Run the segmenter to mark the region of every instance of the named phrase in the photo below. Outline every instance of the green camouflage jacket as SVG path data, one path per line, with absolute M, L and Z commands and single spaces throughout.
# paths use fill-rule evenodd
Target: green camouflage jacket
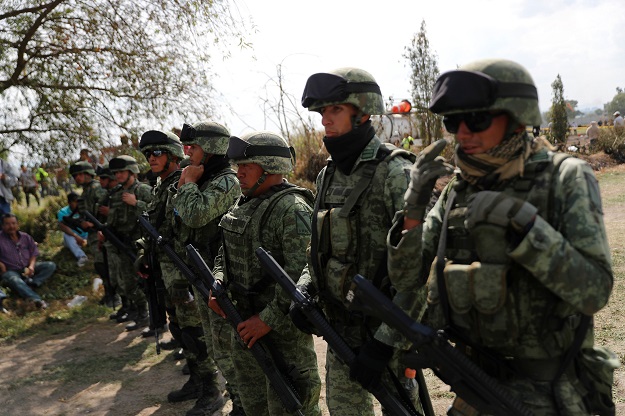
M 247 200 L 242 197 L 239 201 L 222 219 L 220 226 L 223 230 L 223 242 L 215 262 L 214 272 L 216 278 L 226 281 L 231 295 L 245 320 L 254 314 L 259 314 L 260 319 L 276 331 L 286 334 L 295 329 L 288 316 L 290 301 L 271 277 L 265 275 L 255 254 L 255 249 L 261 246 L 272 254 L 290 276 L 295 276 L 300 273 L 306 262 L 306 250 L 310 237 L 310 221 L 312 193 L 302 188 L 292 186 L 287 188 L 281 187 L 274 187 L 263 196 Z
M 447 200 L 453 186 L 458 192 L 449 217 L 444 281 L 448 292 L 451 325 L 473 343 L 487 347 L 507 357 L 542 359 L 561 355 L 570 345 L 580 314 L 593 315 L 608 302 L 613 280 L 609 248 L 605 232 L 599 187 L 591 168 L 583 161 L 572 157 L 564 160 L 558 168 L 553 163 L 553 154 L 543 151 L 534 155 L 525 163 L 525 175 L 496 185 L 489 190 L 502 192 L 530 202 L 539 209 L 533 228 L 519 241 L 513 241 L 503 228 L 487 224 L 476 226 L 470 233 L 463 228 L 468 197 L 479 190 L 472 186 L 450 182 L 435 206 L 428 214 L 424 223 L 402 235 L 403 217 L 398 215 L 388 238 L 390 276 L 408 276 L 424 284 L 422 292 L 415 291 L 414 298 L 421 301 L 414 306 L 424 305 L 427 294 L 426 323 L 436 327 L 445 325 L 436 274 L 432 265 L 436 255 Z M 531 164 L 548 163 L 553 168 L 545 168 L 529 183 L 526 174 L 533 170 Z M 592 344 L 592 330 L 585 342 Z
M 220 235 L 218 231 L 218 225 L 221 218 L 236 201 L 241 194 L 240 185 L 232 168 L 228 167 L 216 173 L 199 187 L 196 183 L 186 183 L 178 189 L 174 187 L 169 188 L 173 196 L 172 201 L 174 212 L 172 227 L 175 238 L 174 245 L 176 251 L 183 259 L 187 258 L 185 246 L 191 243 L 201 253 L 208 266 L 212 267 L 220 242 Z
M 361 153 L 354 166 L 350 175 L 346 175 L 336 168 L 331 176 L 327 174 L 332 162 L 321 171 L 316 182 L 317 193 L 313 218 L 317 233 L 316 241 L 311 240 L 311 249 L 307 264 L 302 273 L 298 283 L 308 287 L 313 286 L 318 291 L 325 311 L 331 321 L 344 321 L 348 305 L 345 298 L 351 286 L 351 279 L 357 273 L 373 281 L 376 286 L 388 289 L 391 284 L 396 292 L 392 300 L 402 308 L 411 306 L 416 283 L 411 277 L 398 275 L 389 282 L 386 267 L 386 237 L 395 213 L 403 207 L 403 197 L 408 185 L 412 154 L 388 144 L 383 144 L 376 135 Z M 386 155 L 376 168 L 371 181 L 350 210 L 341 210 L 347 204 L 351 195 L 375 165 L 379 149 L 384 146 Z M 390 345 L 400 336 L 384 324 L 373 324 L 374 337 Z M 320 261 L 318 265 L 313 264 L 312 249 L 317 244 Z M 394 150 L 393 157 L 388 156 Z

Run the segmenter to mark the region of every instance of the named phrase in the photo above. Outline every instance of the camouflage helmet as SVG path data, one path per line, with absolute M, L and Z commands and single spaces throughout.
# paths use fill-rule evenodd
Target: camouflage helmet
M 110 160 L 109 165 L 110 171 L 114 173 L 120 171 L 128 170 L 135 174 L 139 174 L 140 171 L 137 160 L 133 157 L 128 155 L 120 155 Z
M 257 164 L 263 168 L 265 172 L 272 174 L 288 174 L 293 170 L 295 162 L 295 151 L 287 142 L 284 138 L 275 133 L 267 131 L 256 131 L 245 134 L 240 138 L 233 135 L 230 139 L 227 155 L 234 163 L 241 164 L 245 164 L 252 163 Z
M 201 147 L 205 153 L 217 155 L 225 155 L 228 148 L 230 133 L 226 127 L 218 123 L 210 121 L 203 121 L 192 125 L 184 124 L 181 132 L 180 139 L 184 145 L 188 145 L 195 144 Z
M 184 158 L 184 149 L 182 143 L 176 134 L 172 132 L 153 130 L 149 130 L 142 135 L 139 144 L 139 150 L 143 153 L 147 150 L 155 150 L 159 149 L 166 150 L 172 155 L 178 157 L 178 159 Z
M 538 104 L 538 96 L 534 81 L 528 71 L 518 63 L 503 59 L 489 59 L 475 61 L 465 65 L 456 70 L 446 72 L 439 77 L 434 86 L 430 108 L 432 112 L 444 115 L 460 113 L 499 110 L 505 111 L 520 124 L 527 126 L 541 125 L 542 119 Z
M 107 163 L 102 166 L 97 168 L 96 173 L 98 177 L 102 178 L 115 179 L 113 172 L 109 169 L 109 164 Z
M 83 161 L 78 161 L 69 166 L 69 172 L 72 177 L 73 176 L 80 173 L 86 173 L 94 177 L 96 176 L 96 173 L 93 167 L 89 162 Z
M 349 103 L 358 108 L 362 113 L 372 115 L 380 115 L 385 112 L 383 100 L 379 86 L 371 74 L 361 69 L 348 67 L 336 69 L 327 73 L 319 73 L 311 75 L 308 79 L 301 99 L 302 106 L 311 111 L 318 111 L 325 106 Z

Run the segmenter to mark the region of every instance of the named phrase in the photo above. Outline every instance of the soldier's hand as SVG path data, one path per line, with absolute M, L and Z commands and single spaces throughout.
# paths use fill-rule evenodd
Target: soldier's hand
M 189 165 L 183 169 L 179 182 L 179 186 L 188 183 L 197 183 L 202 176 L 204 172 L 204 166 L 202 165 L 194 166 L 196 165 Z
M 100 215 L 107 216 L 108 216 L 109 212 L 109 207 L 107 206 L 101 206 L 98 208 L 98 212 Z
M 465 221 L 465 227 L 470 231 L 480 224 L 490 224 L 500 226 L 506 228 L 510 227 L 514 231 L 521 235 L 525 235 L 533 225 L 535 219 L 537 214 L 537 208 L 528 202 L 515 197 L 512 197 L 499 192 L 489 191 L 482 191 L 470 196 L 468 201 L 467 214 Z
M 135 194 L 129 192 L 125 192 L 123 193 L 122 194 L 122 201 L 128 205 L 135 206 L 137 205 L 137 199 Z
M 410 172 L 411 179 L 407 190 L 404 197 L 404 213 L 406 218 L 422 221 L 425 215 L 426 209 L 430 201 L 432 192 L 438 178 L 453 173 L 454 167 L 446 162 L 442 156 L 439 156 L 447 144 L 446 140 L 442 139 L 431 144 L 420 153 Z
M 350 378 L 359 382 L 365 389 L 369 390 L 375 386 L 380 382 L 383 372 L 393 355 L 393 347 L 376 340 L 377 339 L 371 339 L 361 347 L 355 361 L 350 368 Z
M 208 305 L 210 309 L 220 316 L 225 319 L 226 318 L 226 314 L 224 312 L 221 308 L 215 297 L 211 296 L 208 302 Z
M 247 320 L 238 324 L 237 331 L 239 335 L 248 348 L 252 348 L 256 341 L 257 341 L 271 331 L 272 328 L 265 323 L 260 319 L 258 315 L 254 315 Z
M 187 304 L 193 302 L 194 299 L 189 290 L 188 284 L 185 282 L 181 282 L 179 283 L 174 283 L 172 288 L 170 291 L 171 300 L 174 305 L 182 305 Z

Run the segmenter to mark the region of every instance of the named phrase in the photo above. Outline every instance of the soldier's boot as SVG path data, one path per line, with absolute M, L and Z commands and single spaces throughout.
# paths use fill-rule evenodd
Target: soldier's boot
M 198 373 L 197 364 L 193 363 L 190 366 L 190 376 L 181 389 L 175 390 L 171 392 L 167 395 L 167 400 L 170 402 L 179 402 L 196 399 L 200 398 L 201 386 L 201 378 Z
M 202 378 L 201 383 L 201 390 L 200 395 L 193 408 L 186 413 L 186 416 L 209 416 L 223 407 L 226 402 L 226 400 L 218 386 L 217 377 L 218 372 L 216 372 L 208 376 Z
M 149 316 L 147 308 L 139 308 L 139 309 L 132 323 L 126 325 L 126 331 L 132 331 L 149 325 Z
M 109 315 L 109 319 L 114 320 L 115 320 L 119 323 L 124 322 L 128 320 L 129 308 L 129 303 L 127 298 L 123 296 L 121 296 L 121 308 Z
M 167 350 L 173 350 L 182 347 L 182 340 L 181 342 L 182 334 L 181 329 L 176 321 L 172 321 L 171 318 L 168 326 L 172 337 L 169 341 L 161 342 L 161 348 Z M 173 315 L 170 312 L 170 317 Z

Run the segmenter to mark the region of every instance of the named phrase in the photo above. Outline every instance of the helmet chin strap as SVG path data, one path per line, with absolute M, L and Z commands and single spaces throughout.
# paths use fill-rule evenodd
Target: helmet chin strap
M 159 176 L 168 171 L 171 163 L 174 162 L 172 156 L 169 154 L 167 154 L 167 161 L 162 170 L 158 172 L 154 172 L 155 175 Z
M 352 129 L 355 129 L 359 127 L 362 123 L 362 118 L 365 114 L 359 108 L 358 111 L 353 117 L 352 115 L 351 121 Z
M 259 177 L 254 186 L 253 186 L 245 192 L 244 193 L 245 197 L 251 198 L 256 190 L 257 190 L 262 183 L 266 180 L 268 173 L 269 172 L 263 171 L 262 175 Z
M 126 184 L 127 184 L 131 177 L 132 176 L 134 176 L 134 173 L 132 171 L 128 170 L 129 173 L 125 181 L 121 182 L 118 182 L 118 184 L 122 185 L 123 188 L 125 188 Z

